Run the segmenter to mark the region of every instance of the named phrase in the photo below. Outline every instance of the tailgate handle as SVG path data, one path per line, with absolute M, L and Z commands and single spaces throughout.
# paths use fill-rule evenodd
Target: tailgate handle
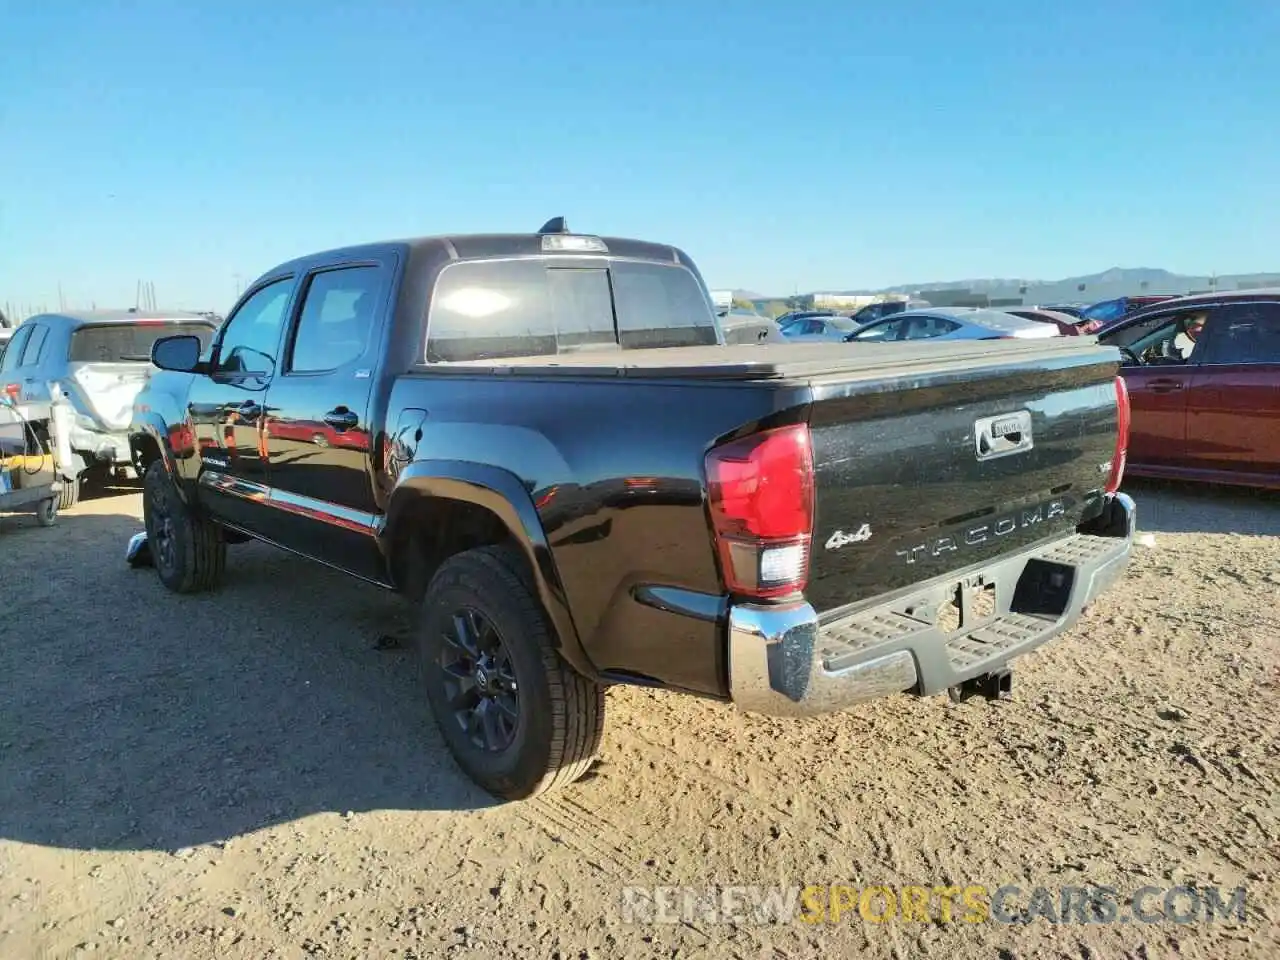
M 1153 392 L 1160 393 L 1165 393 L 1177 391 L 1183 389 L 1183 384 L 1181 380 L 1171 379 L 1157 379 L 1148 382 L 1148 386 Z
M 358 415 L 344 406 L 340 406 L 324 414 L 324 422 L 338 431 L 350 429 L 358 425 L 359 419 Z
M 993 459 L 1029 451 L 1033 448 L 1031 412 L 1024 410 L 976 420 L 974 424 L 974 446 L 976 458 L 980 461 Z

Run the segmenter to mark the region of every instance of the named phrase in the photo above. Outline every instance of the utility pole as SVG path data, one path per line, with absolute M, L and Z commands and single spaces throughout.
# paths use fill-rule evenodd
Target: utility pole
M 66 312 L 66 303 L 61 282 L 59 281 L 57 285 L 58 290 L 59 308 L 60 312 Z

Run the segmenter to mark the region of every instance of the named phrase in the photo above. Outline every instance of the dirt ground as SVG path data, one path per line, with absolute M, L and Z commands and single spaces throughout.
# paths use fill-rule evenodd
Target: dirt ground
M 53 530 L 18 515 L 0 519 L 0 957 L 242 958 L 361 957 L 777 957 L 1190 958 L 1277 957 L 1280 943 L 1280 497 L 1145 484 L 1133 490 L 1154 546 L 1138 548 L 1128 578 L 1092 608 L 1075 631 L 1017 663 L 1013 700 L 996 704 L 898 697 L 831 717 L 787 722 L 745 716 L 728 706 L 636 689 L 611 690 L 603 761 L 589 778 L 551 799 L 500 806 L 465 780 L 449 759 L 416 691 L 410 651 L 378 642 L 407 630 L 412 614 L 398 599 L 259 544 L 233 548 L 227 585 L 217 595 L 179 599 L 122 561 L 126 538 L 141 527 L 137 491 L 113 489 L 63 514 Z M 624 888 L 841 885 L 1012 886 L 1021 888 L 1106 885 L 1120 892 L 1117 923 L 1054 924 L 1042 913 L 1023 923 L 863 919 L 856 908 L 833 923 L 728 924 L 714 914 L 637 916 Z M 1245 920 L 1133 923 L 1124 899 L 1143 886 L 1245 887 Z

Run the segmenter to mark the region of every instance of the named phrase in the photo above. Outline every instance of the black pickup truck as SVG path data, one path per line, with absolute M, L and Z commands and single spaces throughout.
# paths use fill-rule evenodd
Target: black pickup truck
M 180 594 L 218 586 L 228 545 L 256 537 L 420 600 L 423 691 L 452 753 L 475 781 L 504 798 L 526 797 L 577 778 L 591 761 L 602 732 L 605 686 L 636 683 L 722 699 L 767 715 L 811 715 L 897 692 L 1000 695 L 1010 660 L 1062 631 L 1126 566 L 1134 527 L 1133 501 L 1117 491 L 1124 464 L 1128 409 L 1116 351 L 1087 338 L 982 343 L 726 345 L 694 262 L 671 245 L 571 234 L 554 221 L 537 234 L 445 236 L 360 246 L 303 257 L 275 268 L 252 283 L 206 349 L 196 337 L 172 336 L 154 344 L 155 373 L 135 404 L 130 444 L 145 485 L 145 529 L 161 582 Z

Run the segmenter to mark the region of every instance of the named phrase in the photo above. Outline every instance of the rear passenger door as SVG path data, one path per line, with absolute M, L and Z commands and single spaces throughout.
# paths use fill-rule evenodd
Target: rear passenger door
M 1189 378 L 1187 402 L 1187 465 L 1192 468 L 1280 478 L 1280 302 L 1258 302 L 1220 306 L 1208 326 L 1203 355 Z
M 271 481 L 269 537 L 307 555 L 371 579 L 379 579 L 381 566 L 374 534 L 379 507 L 374 495 L 373 430 L 370 403 L 378 371 L 384 319 L 388 314 L 396 263 L 394 254 L 385 258 L 316 268 L 304 276 L 297 308 L 286 339 L 281 373 L 272 381 L 266 397 L 265 438 Z

